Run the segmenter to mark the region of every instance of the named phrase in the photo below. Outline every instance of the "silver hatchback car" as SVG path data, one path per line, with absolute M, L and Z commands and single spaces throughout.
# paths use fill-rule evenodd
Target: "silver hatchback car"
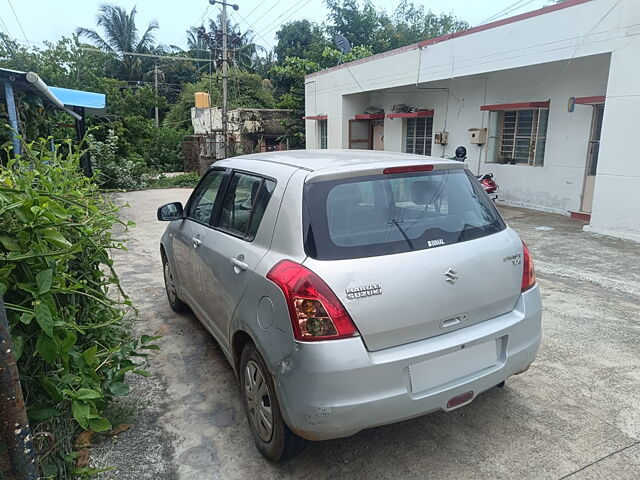
M 517 234 L 508 227 L 476 179 L 461 163 L 432 157 L 384 152 L 348 150 L 308 150 L 247 155 L 217 162 L 206 172 L 185 206 L 173 202 L 158 208 L 158 220 L 170 221 L 160 245 L 168 301 L 176 312 L 190 308 L 216 339 L 240 379 L 242 397 L 257 448 L 273 462 L 296 455 L 307 440 L 322 440 L 350 436 L 363 429 L 407 419 L 440 410 L 449 411 L 471 402 L 477 395 L 526 370 L 536 357 L 541 337 L 541 302 L 530 253 Z

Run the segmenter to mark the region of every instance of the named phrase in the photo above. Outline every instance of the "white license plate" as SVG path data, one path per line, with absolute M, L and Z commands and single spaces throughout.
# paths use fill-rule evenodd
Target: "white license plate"
M 443 385 L 496 365 L 498 360 L 496 341 L 491 341 L 469 347 L 422 362 L 410 365 L 409 370 L 412 392 L 417 393 Z

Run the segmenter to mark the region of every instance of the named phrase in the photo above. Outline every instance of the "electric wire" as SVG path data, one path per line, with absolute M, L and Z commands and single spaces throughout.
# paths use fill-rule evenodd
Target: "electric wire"
M 268 3 L 260 0 L 257 5 L 247 14 L 247 18 L 251 16 L 254 12 L 262 6 Z M 278 4 L 280 0 L 274 5 L 274 6 Z
M 520 8 L 525 5 L 519 5 L 525 2 L 529 3 L 533 0 L 526 1 L 528 0 L 517 0 L 517 1 L 501 10 L 487 18 L 479 23 L 479 25 L 484 25 L 482 24 L 488 23 L 504 15 L 512 9 Z
M 7 36 L 10 38 L 8 39 L 12 39 L 12 36 L 9 31 L 4 21 L 0 15 L 0 25 L 4 31 Z
M 194 23 L 195 25 L 200 24 L 204 23 L 204 19 L 207 14 L 208 13 L 211 6 L 212 5 L 208 4 L 201 15 L 199 15 Z
M 17 42 L 13 38 L 6 25 L 3 19 L 0 16 L 0 22 L 4 30 L 5 34 L 0 36 L 3 42 L 11 57 L 15 63 L 18 68 L 22 68 L 22 63 L 16 55 L 12 46 L 10 42 Z
M 275 47 L 266 38 L 256 31 L 255 27 L 253 27 L 253 25 L 247 21 L 246 17 L 243 17 L 240 13 L 236 11 L 237 12 L 233 12 L 240 17 L 240 19 L 244 21 L 250 28 L 252 33 L 262 39 L 267 45 L 268 46 L 273 49 Z M 250 45 L 246 45 L 235 51 L 238 51 L 248 47 Z
M 11 0 L 7 0 L 15 18 L 18 25 L 28 45 L 31 46 L 31 45 L 24 30 L 20 21 L 12 4 Z
M 282 22 L 278 23 L 281 18 L 304 2 L 305 0 L 299 0 L 289 8 L 283 12 L 273 20 L 261 29 L 259 33 L 262 34 L 266 33 L 272 29 L 272 26 L 278 26 L 283 24 L 286 20 L 285 18 Z M 291 13 L 288 18 L 294 13 L 298 11 L 296 10 Z M 311 0 L 306 0 L 306 4 L 307 3 Z
M 175 56 L 169 55 L 161 55 L 140 53 L 130 52 L 107 52 L 103 50 L 93 47 L 77 47 L 82 50 L 114 55 L 133 56 L 164 59 L 190 61 L 211 62 L 211 60 L 207 60 L 202 58 L 186 57 Z
M 296 10 L 292 11 L 290 15 L 285 18 L 278 24 L 277 24 L 271 28 L 266 32 L 261 32 L 264 33 L 269 33 L 274 30 L 280 27 L 286 23 L 288 21 L 298 12 L 309 4 L 311 0 L 308 0 L 304 3 L 298 8 Z
M 498 17 L 497 17 L 493 20 L 496 20 L 501 17 L 511 14 L 511 13 L 521 9 L 534 2 L 536 0 L 529 0 L 527 2 L 512 8 L 503 13 Z

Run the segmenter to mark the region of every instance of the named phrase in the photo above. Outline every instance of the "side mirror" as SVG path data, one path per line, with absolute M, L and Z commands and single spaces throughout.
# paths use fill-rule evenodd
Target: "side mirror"
M 172 202 L 164 205 L 158 208 L 157 213 L 157 219 L 161 221 L 172 221 L 181 219 L 183 215 L 183 205 L 179 202 Z

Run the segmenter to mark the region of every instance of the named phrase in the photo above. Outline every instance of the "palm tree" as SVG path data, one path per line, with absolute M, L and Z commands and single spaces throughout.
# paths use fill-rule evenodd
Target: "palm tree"
M 158 28 L 158 24 L 155 20 L 149 23 L 144 33 L 140 37 L 135 22 L 137 11 L 135 5 L 128 14 L 124 8 L 110 4 L 102 4 L 99 8 L 99 12 L 97 16 L 97 25 L 104 31 L 102 36 L 95 30 L 81 27 L 76 30 L 77 35 L 86 37 L 95 46 L 110 53 L 114 54 L 118 77 L 127 80 L 139 80 L 145 70 L 144 66 L 149 61 L 144 61 L 144 57 L 127 55 L 127 52 L 136 53 L 148 53 L 155 44 L 153 31 Z

